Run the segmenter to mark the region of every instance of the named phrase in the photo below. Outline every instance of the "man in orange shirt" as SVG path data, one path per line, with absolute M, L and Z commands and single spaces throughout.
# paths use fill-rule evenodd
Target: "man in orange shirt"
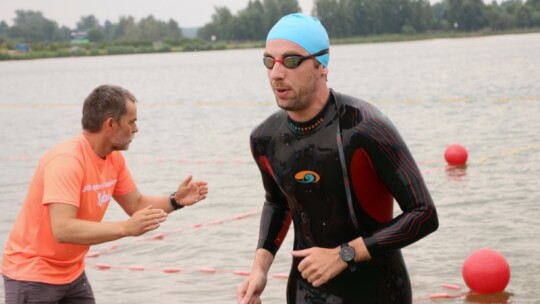
M 138 236 L 158 228 L 166 219 L 168 213 L 206 198 L 208 187 L 206 181 L 193 181 L 189 175 L 170 196 L 144 196 L 137 188 L 125 163 L 121 150 L 127 150 L 138 128 L 137 123 L 136 98 L 125 89 L 117 86 L 105 85 L 96 88 L 84 101 L 82 123 L 83 131 L 78 137 L 59 144 L 46 153 L 39 163 L 34 174 L 24 203 L 5 247 L 2 263 L 6 304 L 25 303 L 74 303 L 95 303 L 93 292 L 85 274 L 85 258 L 90 246 L 130 236 Z M 126 221 L 102 222 L 104 214 L 113 197 L 130 217 Z

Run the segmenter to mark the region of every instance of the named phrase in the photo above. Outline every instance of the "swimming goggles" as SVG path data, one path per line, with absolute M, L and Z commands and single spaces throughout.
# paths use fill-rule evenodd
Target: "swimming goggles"
M 276 62 L 280 62 L 284 66 L 289 69 L 294 69 L 298 67 L 303 61 L 327 54 L 329 53 L 329 49 L 324 49 L 314 54 L 306 55 L 308 56 L 293 55 L 287 56 L 282 59 L 275 59 L 269 56 L 263 57 L 263 62 L 266 68 L 271 69 L 273 68 Z

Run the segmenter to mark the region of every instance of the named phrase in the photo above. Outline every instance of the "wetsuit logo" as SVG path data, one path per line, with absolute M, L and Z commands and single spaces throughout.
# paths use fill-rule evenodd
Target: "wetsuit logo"
M 302 171 L 295 174 L 295 180 L 301 183 L 316 183 L 320 180 L 320 176 L 315 172 L 311 171 Z

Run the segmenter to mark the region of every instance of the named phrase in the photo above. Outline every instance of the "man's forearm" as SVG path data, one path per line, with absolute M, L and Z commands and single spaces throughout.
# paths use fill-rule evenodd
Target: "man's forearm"
M 255 257 L 252 268 L 252 272 L 255 271 L 264 272 L 262 273 L 267 274 L 273 262 L 274 258 L 274 257 L 268 250 L 261 248 L 256 251 Z

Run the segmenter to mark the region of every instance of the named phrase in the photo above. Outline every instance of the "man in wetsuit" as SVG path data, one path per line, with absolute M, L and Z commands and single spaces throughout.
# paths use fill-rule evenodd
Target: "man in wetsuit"
M 293 260 L 287 287 L 287 303 L 412 303 L 412 295 L 410 282 L 400 249 L 419 240 L 438 228 L 438 219 L 434 205 L 420 172 L 410 152 L 390 120 L 375 107 L 367 102 L 333 91 L 326 84 L 329 56 L 329 40 L 325 29 L 316 18 L 300 14 L 293 14 L 284 17 L 275 24 L 268 35 L 263 59 L 279 110 L 254 129 L 251 135 L 252 154 L 260 170 L 266 194 L 261 219 L 259 241 L 250 275 L 237 289 L 237 301 L 242 304 L 261 303 L 260 296 L 266 285 L 268 271 L 292 221 L 294 225 L 294 243 Z M 395 198 L 402 212 L 393 218 L 393 202 Z

